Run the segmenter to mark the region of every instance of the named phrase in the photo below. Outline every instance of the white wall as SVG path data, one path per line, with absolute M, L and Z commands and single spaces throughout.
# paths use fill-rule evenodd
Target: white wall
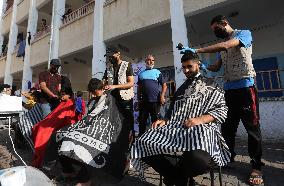
M 269 56 L 273 54 L 279 54 L 284 53 L 284 21 L 281 22 L 283 23 L 273 26 L 264 29 L 260 29 L 255 31 L 253 31 L 253 57 L 256 58 L 262 58 L 265 56 Z
M 70 79 L 72 86 L 73 90 L 76 91 L 80 90 L 81 91 L 86 91 L 88 83 L 91 78 L 91 68 L 90 64 L 85 64 L 77 63 L 73 62 L 73 63 L 66 64 L 62 64 L 62 69 L 61 74 L 66 74 Z M 64 59 L 63 61 L 65 61 Z
M 284 101 L 267 101 L 265 102 L 260 102 L 260 108 L 259 106 L 260 112 L 260 122 L 262 133 L 263 139 L 284 139 L 284 126 L 283 128 L 284 120 Z M 238 131 L 238 135 L 242 138 L 246 138 L 247 134 L 242 124 L 240 124 Z

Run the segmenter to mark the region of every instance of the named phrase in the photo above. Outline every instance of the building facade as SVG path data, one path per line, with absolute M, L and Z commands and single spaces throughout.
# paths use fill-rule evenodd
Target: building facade
M 254 65 L 257 72 L 256 82 L 261 100 L 260 106 L 261 120 L 265 138 L 284 138 L 283 122 L 284 118 L 284 33 L 284 13 L 282 9 L 284 2 L 280 0 L 263 1 L 253 0 L 249 1 L 243 0 L 112 0 L 4 0 L 1 10 L 0 29 L 0 43 L 2 47 L 0 51 L 0 83 L 13 84 L 25 91 L 31 83 L 38 83 L 38 73 L 48 68 L 50 58 L 60 58 L 62 62 L 61 74 L 69 77 L 75 90 L 85 91 L 88 81 L 92 77 L 101 77 L 105 68 L 105 59 L 106 47 L 115 47 L 122 51 L 123 59 L 136 63 L 140 61 L 149 53 L 154 54 L 156 58 L 156 66 L 162 69 L 166 75 L 169 82 L 175 82 L 178 87 L 184 79 L 181 69 L 180 54 L 174 47 L 180 42 L 197 48 L 218 42 L 210 29 L 210 19 L 216 15 L 221 14 L 227 16 L 232 26 L 238 29 L 250 29 L 253 34 L 253 53 Z M 217 56 L 204 54 L 200 57 L 208 63 L 213 63 Z M 206 74 L 220 80 L 223 72 Z M 241 136 L 246 135 L 242 127 L 239 132 Z

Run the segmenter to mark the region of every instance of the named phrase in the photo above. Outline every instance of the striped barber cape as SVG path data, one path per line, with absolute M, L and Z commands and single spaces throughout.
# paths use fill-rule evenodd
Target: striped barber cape
M 131 149 L 131 162 L 135 169 L 139 171 L 143 171 L 148 167 L 140 158 L 150 156 L 161 154 L 172 154 L 177 153 L 179 154 L 186 151 L 199 150 L 203 150 L 209 153 L 216 164 L 220 166 L 226 165 L 230 160 L 230 152 L 220 132 L 220 124 L 225 121 L 227 114 L 227 108 L 225 102 L 223 90 L 212 80 L 205 78 L 200 75 L 192 79 L 187 79 L 176 92 L 170 106 L 170 107 L 164 119 L 168 121 L 164 126 L 149 130 L 136 140 Z M 188 128 L 185 128 L 183 124 L 186 119 L 198 117 L 205 114 L 209 114 L 215 118 L 214 122 L 203 124 Z
M 43 114 L 40 103 L 36 103 L 32 108 L 32 109 L 27 112 L 20 117 L 20 120 L 18 124 L 19 128 L 25 139 L 28 143 L 32 150 L 34 150 L 34 145 L 32 135 L 32 130 L 33 126 L 39 122 L 43 119 Z

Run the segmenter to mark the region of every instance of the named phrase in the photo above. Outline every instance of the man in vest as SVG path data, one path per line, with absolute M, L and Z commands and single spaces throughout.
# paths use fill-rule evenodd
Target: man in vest
M 234 30 L 229 24 L 228 20 L 223 15 L 218 15 L 211 20 L 211 28 L 218 38 L 224 39 L 224 41 L 213 45 L 198 49 L 188 48 L 184 49 L 197 53 L 218 53 L 218 59 L 215 64 L 208 66 L 208 70 L 216 72 L 220 70 L 222 63 L 224 68 L 224 86 L 226 103 L 229 109 L 226 121 L 222 126 L 222 133 L 230 149 L 232 157 L 230 158 L 232 163 L 236 154 L 234 151 L 235 143 L 235 138 L 239 121 L 241 120 L 248 134 L 248 150 L 251 160 L 252 170 L 250 174 L 249 181 L 251 185 L 259 185 L 263 183 L 261 168 L 264 164 L 261 162 L 262 152 L 262 140 L 260 126 L 259 122 L 258 101 L 254 78 L 256 75 L 252 62 L 252 36 L 250 30 Z
M 116 101 L 120 106 L 119 106 L 122 110 L 122 112 L 127 120 L 129 121 L 129 130 L 133 130 L 134 121 L 133 114 L 133 106 L 134 88 L 133 90 L 134 82 L 134 76 L 132 67 L 130 62 L 124 61 L 121 59 L 121 55 L 119 51 L 113 51 L 113 54 L 111 58 L 112 64 L 112 70 L 111 70 L 113 81 L 112 83 L 108 82 L 108 85 L 104 88 L 107 90 L 112 90 L 111 94 L 115 97 Z M 110 79 L 107 76 L 108 73 L 105 73 L 104 79 L 106 80 Z

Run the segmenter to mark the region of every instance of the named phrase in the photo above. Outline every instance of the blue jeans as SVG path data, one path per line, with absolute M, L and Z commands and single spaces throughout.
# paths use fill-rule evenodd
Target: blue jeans
M 43 112 L 43 118 L 45 118 L 51 111 L 51 107 L 49 103 L 43 103 L 42 105 L 41 103 L 41 108 Z

